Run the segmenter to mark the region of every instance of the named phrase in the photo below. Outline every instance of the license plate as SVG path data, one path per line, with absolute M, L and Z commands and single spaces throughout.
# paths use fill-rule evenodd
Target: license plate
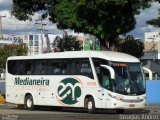
M 135 107 L 135 104 L 129 104 L 129 107 Z

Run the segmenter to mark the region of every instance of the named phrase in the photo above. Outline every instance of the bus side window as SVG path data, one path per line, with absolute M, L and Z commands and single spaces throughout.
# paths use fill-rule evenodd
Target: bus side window
M 8 71 L 9 73 L 14 75 L 15 73 L 14 74 L 15 70 L 14 72 L 15 66 L 14 61 L 10 60 L 8 62 Z
M 20 67 L 19 69 L 20 66 L 19 61 L 15 61 L 15 64 L 13 70 L 15 75 L 19 75 L 20 73 Z
M 67 60 L 63 61 L 61 63 L 61 74 L 67 74 L 68 72 L 67 66 L 68 64 Z
M 60 62 L 59 61 L 61 60 L 48 60 L 48 63 L 46 69 L 46 74 L 49 75 L 56 75 L 60 74 Z
M 40 61 L 36 61 L 35 64 L 34 71 L 34 75 L 40 75 L 45 74 L 46 64 L 46 62 Z
M 40 72 L 42 73 L 40 74 L 46 74 L 46 62 L 41 62 L 42 66 L 42 68 Z
M 47 65 L 46 75 L 47 74 L 48 75 L 52 75 L 53 73 L 53 69 L 54 65 L 50 60 Z
M 91 72 L 91 67 L 90 69 L 89 64 L 85 63 L 82 63 L 81 70 L 80 70 L 82 74 L 90 74 Z
M 102 79 L 101 70 L 101 66 L 100 68 L 101 61 L 99 60 L 94 60 L 93 58 L 94 62 L 93 60 L 95 68 L 97 75 L 98 79 L 101 80 Z
M 54 66 L 53 69 L 53 74 L 58 75 L 60 74 L 60 62 L 54 62 L 53 65 Z
M 32 74 L 33 64 L 32 62 L 26 61 L 26 75 L 31 75 Z
M 19 75 L 25 75 L 26 73 L 26 66 L 24 61 L 19 61 L 19 65 L 18 72 Z
M 40 70 L 42 66 L 41 66 L 40 62 L 36 63 L 35 64 L 34 71 L 34 75 L 39 75 L 40 74 Z
M 104 68 L 102 68 L 102 83 L 101 84 L 104 88 L 109 89 L 110 89 L 110 77 L 109 79 L 110 74 L 108 70 Z
M 78 72 L 77 67 L 78 69 L 77 64 L 75 60 L 72 60 L 70 64 L 70 73 L 71 75 L 75 75 L 79 73 Z
M 93 79 L 93 75 L 90 63 L 89 59 L 82 59 L 80 65 L 80 75 L 83 75 L 88 77 L 92 79 Z
M 99 82 L 100 85 L 107 89 L 111 89 L 110 77 L 110 73 L 107 69 L 100 67 L 101 64 L 105 64 L 108 65 L 108 61 L 107 61 L 103 59 L 96 58 L 92 58 L 92 59 L 94 63 L 95 68 Z
M 15 60 L 10 60 L 12 61 L 8 61 L 8 72 L 14 75 L 26 75 L 27 73 L 27 68 L 28 66 L 24 60 L 17 60 L 19 61 Z

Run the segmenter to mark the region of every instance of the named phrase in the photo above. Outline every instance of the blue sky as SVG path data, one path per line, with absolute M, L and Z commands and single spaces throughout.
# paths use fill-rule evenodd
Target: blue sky
M 128 33 L 131 34 L 132 34 L 137 37 L 142 39 L 143 41 L 144 37 L 144 34 L 145 32 L 160 31 L 159 28 L 156 28 L 150 25 L 148 25 L 147 26 L 146 21 L 157 17 L 158 15 L 158 9 L 160 8 L 160 4 L 158 3 L 153 3 L 151 8 L 143 10 L 140 14 L 136 16 L 137 23 L 135 29 Z
M 39 26 L 35 24 L 35 20 L 41 17 L 40 16 L 37 12 L 33 17 L 33 21 L 25 21 L 27 22 L 17 20 L 15 17 L 10 15 L 10 11 L 12 8 L 12 0 L 0 0 L 0 15 L 6 15 L 6 17 L 2 18 L 3 32 L 4 33 L 16 33 L 14 34 L 18 33 L 22 34 L 30 32 L 37 32 L 38 34 L 37 28 L 38 30 Z M 136 27 L 133 31 L 129 32 L 129 34 L 133 34 L 135 37 L 140 38 L 143 40 L 144 38 L 144 32 L 159 31 L 159 29 L 152 26 L 146 24 L 146 21 L 150 19 L 154 18 L 158 16 L 158 8 L 160 8 L 160 4 L 156 3 L 153 3 L 151 8 L 143 10 L 140 15 L 137 15 L 136 18 L 137 22 Z M 47 23 L 47 24 L 45 28 L 46 29 L 51 33 L 58 34 L 63 32 L 59 30 L 58 30 L 56 26 L 52 23 L 46 20 L 43 22 Z

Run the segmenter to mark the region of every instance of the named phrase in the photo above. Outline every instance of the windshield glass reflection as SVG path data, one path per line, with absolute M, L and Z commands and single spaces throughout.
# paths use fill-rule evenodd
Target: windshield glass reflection
M 113 82 L 113 91 L 118 93 L 127 94 L 141 94 L 145 93 L 145 88 L 144 79 L 141 68 L 140 64 L 136 63 L 137 64 L 129 63 L 112 63 L 112 65 L 111 65 L 115 71 L 115 80 Z

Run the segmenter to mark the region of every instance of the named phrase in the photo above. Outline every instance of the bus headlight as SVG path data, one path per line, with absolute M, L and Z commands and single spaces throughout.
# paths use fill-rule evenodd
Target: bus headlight
M 138 99 L 125 99 L 118 96 L 114 96 L 110 94 L 107 95 L 115 99 L 119 100 L 123 102 L 132 103 L 137 103 L 141 102 L 145 100 L 145 98 L 140 98 L 142 99 L 138 98 L 140 99 L 136 98 Z
M 114 96 L 108 93 L 109 96 L 118 100 L 122 100 L 123 99 L 117 96 Z

